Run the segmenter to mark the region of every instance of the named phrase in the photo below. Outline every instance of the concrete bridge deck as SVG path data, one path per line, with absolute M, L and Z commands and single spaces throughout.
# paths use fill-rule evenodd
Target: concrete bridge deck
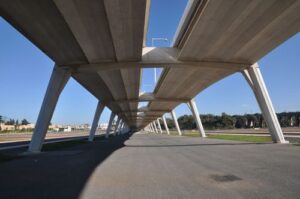
M 45 152 L 35 156 L 30 156 L 8 162 L 0 163 L 0 176 L 1 198 L 126 198 L 254 198 L 299 198 L 300 169 L 300 148 L 289 144 L 284 145 L 274 144 L 260 144 L 219 140 L 148 134 L 141 133 L 129 137 L 125 135 L 74 147 L 59 151 Z

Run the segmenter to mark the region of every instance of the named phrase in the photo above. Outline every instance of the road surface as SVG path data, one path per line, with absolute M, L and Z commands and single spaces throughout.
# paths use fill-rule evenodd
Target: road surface
M 45 152 L 36 156 L 30 156 L 8 162 L 0 163 L 0 176 L 1 198 L 86 198 L 90 199 L 97 198 L 154 198 L 168 198 L 172 199 L 181 198 L 293 198 L 299 198 L 300 192 L 300 147 L 287 144 L 282 145 L 269 143 L 261 144 L 210 139 L 148 134 L 140 133 L 130 137 L 122 136 L 115 137 L 108 140 L 94 142 L 59 151 Z

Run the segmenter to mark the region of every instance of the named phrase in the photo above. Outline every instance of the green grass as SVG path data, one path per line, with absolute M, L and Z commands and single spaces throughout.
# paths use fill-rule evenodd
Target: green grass
M 170 131 L 170 135 L 176 135 L 174 136 L 178 135 L 178 132 L 177 131 Z
M 259 143 L 268 142 L 272 142 L 272 138 L 269 136 L 261 136 L 243 135 L 234 135 L 218 134 L 214 134 L 212 135 L 208 135 L 208 138 L 219 139 L 227 140 L 240 141 L 256 142 Z M 200 137 L 200 136 L 199 132 L 189 131 L 185 131 L 187 132 L 183 132 L 183 136 L 192 137 Z
M 207 138 L 217 139 L 228 140 L 239 141 L 243 141 L 259 143 L 272 142 L 272 140 L 271 136 L 263 136 L 245 135 L 236 135 L 218 134 L 211 134 L 207 136 L 209 137 Z M 200 135 L 198 132 L 192 131 L 182 131 L 183 135 L 183 136 L 192 137 L 200 137 Z M 170 131 L 170 134 L 173 135 L 178 136 L 178 132 L 176 131 Z M 297 143 L 291 143 L 295 146 L 299 146 L 300 148 L 300 142 L 295 142 Z
M 226 140 L 241 141 L 254 142 L 259 143 L 272 142 L 272 140 L 271 136 L 263 136 L 245 135 L 235 135 L 217 134 L 211 134 L 207 136 L 209 137 L 207 138 L 220 139 Z M 198 131 L 183 131 L 182 130 L 183 136 L 192 137 L 201 137 Z M 170 131 L 170 134 L 173 135 L 178 135 L 178 132 L 176 131 Z M 293 145 L 300 146 L 300 143 L 296 143 Z
M 268 142 L 272 142 L 272 138 L 269 136 L 261 136 L 243 135 L 229 135 L 219 134 L 217 135 L 208 135 L 208 138 L 219 139 L 227 140 L 240 141 L 244 141 L 260 143 Z
M 200 134 L 198 132 L 188 131 L 182 131 L 183 136 L 194 137 L 200 137 Z M 177 131 L 170 131 L 170 135 L 173 135 L 178 136 L 179 135 Z
M 81 139 L 77 140 L 71 140 L 65 141 L 54 143 L 44 144 L 42 148 L 42 151 L 48 151 L 59 150 L 65 148 L 67 148 L 83 144 L 89 143 L 90 142 L 86 140 L 88 139 Z M 100 141 L 105 139 L 105 136 L 103 135 L 99 136 L 96 136 L 94 139 L 94 141 Z M 113 135 L 108 136 L 111 137 L 113 137 Z
M 88 141 L 85 139 L 81 139 L 79 140 L 71 140 L 65 141 L 54 143 L 44 144 L 42 148 L 42 151 L 48 151 L 59 150 L 65 148 L 67 148 L 83 144 L 86 144 Z
M 94 141 L 98 141 L 105 140 L 105 138 L 106 140 L 105 135 L 99 135 L 101 136 L 94 137 Z M 109 138 L 114 137 L 111 133 L 109 136 Z
M 3 162 L 5 162 L 10 161 L 21 157 L 17 156 L 19 155 L 12 155 L 4 154 L 0 154 L 0 163 Z
M 192 137 L 201 137 L 199 133 L 200 132 L 183 132 L 183 136 Z

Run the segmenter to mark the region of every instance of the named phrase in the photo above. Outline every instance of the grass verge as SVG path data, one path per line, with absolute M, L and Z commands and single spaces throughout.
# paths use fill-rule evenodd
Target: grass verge
M 10 161 L 16 159 L 21 157 L 17 155 L 0 154 L 0 155 L 0 163 Z
M 216 135 L 208 135 L 208 138 L 219 139 L 227 140 L 240 141 L 255 142 L 257 143 L 272 142 L 272 138 L 269 136 L 261 136 L 243 135 L 229 135 L 220 134 Z
M 182 135 L 184 136 L 193 137 L 200 137 L 200 134 L 198 132 L 188 131 L 182 131 Z M 177 131 L 170 131 L 170 135 L 180 136 L 179 135 Z
M 83 144 L 90 143 L 86 140 L 88 139 L 77 139 L 79 140 L 74 140 L 60 141 L 62 142 L 44 144 L 42 148 L 42 151 L 53 151 L 71 147 Z M 0 153 L 0 163 L 10 161 L 19 158 L 23 157 L 18 155 L 12 154 L 14 155 L 8 154 Z M 96 136 L 94 139 L 94 141 L 100 141 L 105 139 L 105 137 L 101 135 L 102 136 Z M 111 134 L 109 137 L 113 137 Z
M 84 144 L 88 142 L 86 139 L 81 139 L 79 140 L 71 140 L 65 141 L 54 143 L 44 144 L 42 148 L 42 151 L 49 151 L 58 150 L 60 149 L 72 147 L 77 145 Z
M 183 132 L 183 136 L 192 137 L 201 137 L 199 133 L 200 132 Z
M 54 143 L 44 144 L 42 150 L 43 151 L 50 151 L 59 150 L 65 148 L 67 148 L 83 144 L 89 143 L 90 142 L 86 140 L 88 139 L 80 139 L 76 140 L 71 140 L 65 141 Z M 94 141 L 98 141 L 103 140 L 106 138 L 102 135 L 94 138 Z M 111 134 L 109 137 L 113 137 Z
M 230 140 L 237 141 L 241 141 L 254 142 L 259 143 L 272 142 L 272 140 L 271 136 L 264 136 L 246 135 L 235 135 L 217 134 L 212 134 L 208 135 L 208 138 L 217 139 Z M 200 137 L 200 135 L 198 132 L 188 131 L 183 131 L 183 136 L 192 137 Z M 178 132 L 176 131 L 170 131 L 170 135 L 173 135 L 178 136 Z M 290 143 L 293 144 L 295 146 L 300 146 L 300 142 L 296 142 L 294 143 Z
M 228 140 L 239 141 L 255 142 L 257 143 L 272 142 L 272 140 L 271 136 L 261 136 L 243 135 L 235 135 L 217 134 L 211 134 L 206 136 L 209 138 L 216 139 Z M 200 136 L 199 132 L 184 132 L 183 135 L 189 137 L 200 137 Z

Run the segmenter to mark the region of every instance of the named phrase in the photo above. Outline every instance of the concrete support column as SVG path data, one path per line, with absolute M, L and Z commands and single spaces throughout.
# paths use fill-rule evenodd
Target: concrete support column
M 95 133 L 98 126 L 98 123 L 101 115 L 105 107 L 105 105 L 99 101 L 97 105 L 97 106 L 94 117 L 90 132 L 89 137 L 90 138 L 87 140 L 92 141 L 94 140 Z
M 28 150 L 30 152 L 40 152 L 48 129 L 48 127 L 52 118 L 57 102 L 62 91 L 70 77 L 71 73 L 67 70 L 62 68 L 60 68 L 55 65 L 49 82 L 48 85 L 47 89 L 38 117 L 36 124 Z
M 191 110 L 198 129 L 202 137 L 206 137 L 206 135 L 201 121 L 197 107 L 195 102 L 194 99 L 191 99 L 188 103 L 189 106 Z
M 122 126 L 123 124 L 123 120 L 121 118 L 119 126 L 117 130 L 117 135 L 120 135 L 121 133 Z
M 167 125 L 166 119 L 163 115 L 162 118 L 162 119 L 166 130 L 168 135 L 170 135 L 169 129 Z
M 124 123 L 123 128 L 123 134 L 126 134 L 127 130 L 127 125 L 128 124 Z
M 281 128 L 275 111 L 271 100 L 267 89 L 258 65 L 257 63 L 256 63 L 251 66 L 243 71 L 242 73 L 252 89 L 254 93 L 267 125 L 269 129 L 271 135 L 274 142 L 279 143 L 289 143 L 285 139 Z
M 155 121 L 157 121 L 158 128 L 161 134 L 163 133 L 160 123 L 159 118 Z
M 153 129 L 151 128 L 151 124 L 148 125 L 149 131 L 151 133 L 153 133 Z
M 150 132 L 150 128 L 148 124 L 144 129 L 144 132 L 145 130 L 148 134 Z
M 122 134 L 125 134 L 127 130 L 127 126 L 126 123 L 123 123 L 122 132 Z
M 119 117 L 118 117 L 114 131 L 114 134 L 112 135 L 116 136 L 117 135 L 117 131 L 120 123 L 121 118 Z
M 107 128 L 105 137 L 108 138 L 109 136 L 109 134 L 111 130 L 113 121 L 115 117 L 115 113 L 111 112 L 111 113 L 108 126 Z
M 125 124 L 123 120 L 122 123 L 120 127 L 120 132 L 118 133 L 123 134 L 124 132 L 124 124 Z
M 150 128 L 152 133 L 154 133 L 154 129 L 152 123 L 150 123 Z
M 181 131 L 178 123 L 176 114 L 174 110 L 172 110 L 171 113 L 171 115 L 173 119 L 176 129 L 180 136 L 182 135 L 182 132 Z
M 125 134 L 130 132 L 128 131 L 130 130 L 127 124 L 123 125 L 125 126 L 124 131 Z
M 147 133 L 150 132 L 150 129 L 148 125 L 144 127 L 142 131 L 146 131 Z
M 154 120 L 153 123 L 153 124 L 155 132 L 156 133 L 158 134 L 158 131 Z

